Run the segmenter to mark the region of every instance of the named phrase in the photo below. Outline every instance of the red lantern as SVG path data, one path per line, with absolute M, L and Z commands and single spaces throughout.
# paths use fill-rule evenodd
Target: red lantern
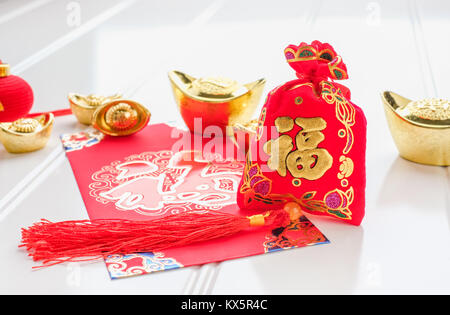
M 10 75 L 10 68 L 8 64 L 3 64 L 0 59 L 0 122 L 11 122 L 23 117 L 28 114 L 33 104 L 34 98 L 32 89 L 28 83 L 18 76 Z

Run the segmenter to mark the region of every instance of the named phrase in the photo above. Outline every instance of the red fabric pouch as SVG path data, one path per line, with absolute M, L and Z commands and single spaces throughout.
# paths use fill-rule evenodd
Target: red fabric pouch
M 367 123 L 363 111 L 350 101 L 350 90 L 332 80 L 348 79 L 346 66 L 330 44 L 315 41 L 310 44 L 302 43 L 298 46 L 291 45 L 285 49 L 285 55 L 289 64 L 296 72 L 298 78 L 274 89 L 269 94 L 260 116 L 257 134 L 250 145 L 245 168 L 238 192 L 238 205 L 244 210 L 261 210 L 278 208 L 288 202 L 294 201 L 301 205 L 305 212 L 333 217 L 355 225 L 360 225 L 364 217 L 366 176 L 365 170 L 366 136 Z

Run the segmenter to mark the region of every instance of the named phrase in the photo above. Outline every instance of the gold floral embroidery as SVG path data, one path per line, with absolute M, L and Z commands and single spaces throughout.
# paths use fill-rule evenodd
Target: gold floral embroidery
M 352 216 L 352 212 L 350 211 L 349 207 L 353 202 L 354 197 L 354 193 L 353 186 L 345 192 L 338 189 L 328 192 L 325 196 L 323 200 L 315 200 L 313 199 L 317 193 L 316 191 L 307 192 L 299 199 L 294 200 L 307 210 L 312 211 L 321 212 L 325 212 L 340 219 L 351 220 Z
M 343 151 L 344 154 L 348 154 L 352 148 L 354 141 L 354 136 L 353 132 L 351 128 L 355 125 L 355 119 L 356 113 L 355 109 L 350 102 L 347 101 L 340 89 L 335 87 L 332 83 L 323 80 L 322 85 L 322 98 L 329 104 L 335 104 L 336 108 L 336 116 L 339 121 L 344 125 L 344 129 L 339 130 L 338 136 L 342 138 L 346 137 L 347 141 Z
M 352 217 L 352 213 L 349 208 L 353 202 L 354 198 L 354 190 L 352 186 L 345 192 L 337 189 L 326 194 L 324 198 L 324 202 L 328 209 L 327 210 L 328 213 L 337 217 L 341 219 L 350 220 Z
M 338 176 L 338 179 L 343 179 L 348 178 L 353 174 L 354 168 L 354 164 L 352 160 L 352 159 L 349 158 L 344 156 L 341 156 L 340 160 L 341 164 L 339 169 L 340 173 L 336 176 Z
M 264 125 L 266 117 L 267 109 L 265 106 L 262 110 L 259 120 L 258 119 L 257 134 L 256 139 L 259 140 L 260 140 L 263 134 L 264 129 Z
M 348 75 L 346 71 L 338 66 L 342 63 L 342 59 L 340 56 L 336 56 L 328 65 L 331 76 L 332 74 L 333 79 L 341 80 L 344 79 L 348 79 Z
M 250 192 L 254 194 L 258 194 L 262 197 L 266 196 L 271 192 L 272 186 L 272 181 L 265 176 L 263 174 L 258 164 L 251 161 L 250 150 L 246 158 L 246 164 L 244 168 L 244 173 L 243 184 L 240 189 L 240 193 L 244 194 Z

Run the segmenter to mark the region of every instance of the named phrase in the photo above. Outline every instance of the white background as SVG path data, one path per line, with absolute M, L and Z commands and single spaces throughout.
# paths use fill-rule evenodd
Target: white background
M 72 116 L 57 119 L 50 143 L 44 150 L 24 155 L 11 155 L 0 147 L 0 293 L 47 293 L 244 294 L 375 293 L 450 293 L 450 232 L 449 168 L 418 165 L 399 158 L 386 123 L 380 99 L 381 91 L 390 90 L 413 99 L 428 97 L 449 98 L 450 4 L 444 1 L 266 1 L 257 0 L 205 1 L 81 0 L 77 1 L 33 0 L 0 0 L 0 58 L 11 64 L 13 73 L 22 76 L 32 85 L 36 98 L 33 111 L 53 110 L 68 107 L 66 97 L 69 92 L 110 94 L 119 92 L 146 105 L 153 113 L 152 122 L 181 122 L 169 86 L 167 71 L 177 69 L 198 76 L 221 74 L 246 83 L 266 76 L 268 83 L 265 92 L 295 77 L 285 60 L 282 51 L 288 45 L 316 39 L 330 42 L 343 57 L 351 79 L 343 83 L 352 90 L 352 100 L 364 110 L 368 119 L 367 194 L 367 215 L 361 227 L 353 227 L 308 215 L 330 240 L 332 244 L 299 249 L 115 281 L 111 281 L 103 262 L 63 265 L 32 272 L 33 262 L 18 248 L 20 229 L 44 218 L 56 221 L 87 218 L 86 211 L 71 170 L 60 145 L 59 134 L 83 129 Z

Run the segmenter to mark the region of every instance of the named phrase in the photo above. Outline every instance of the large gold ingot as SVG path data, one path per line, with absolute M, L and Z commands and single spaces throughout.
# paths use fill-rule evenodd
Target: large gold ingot
M 212 126 L 217 126 L 221 128 L 223 132 L 226 132 L 228 125 L 232 127 L 239 124 L 246 124 L 251 120 L 260 100 L 266 81 L 264 78 L 248 84 L 240 84 L 233 80 L 222 78 L 202 78 L 198 79 L 184 73 L 177 71 L 170 71 L 169 75 L 175 98 L 182 117 L 189 129 L 193 132 L 204 132 L 205 128 Z M 202 123 L 201 130 L 195 130 L 195 118 L 202 118 Z
M 7 123 L 0 123 L 0 140 L 3 144 L 8 152 L 13 153 L 23 153 L 32 152 L 41 149 L 46 146 L 51 135 L 54 122 L 54 114 L 46 114 L 33 118 L 22 118 L 16 121 Z
M 402 157 L 411 161 L 423 164 L 442 166 L 450 166 L 450 102 L 443 100 L 431 99 L 414 102 L 393 92 L 387 91 L 382 93 L 382 99 L 389 127 L 397 147 Z

